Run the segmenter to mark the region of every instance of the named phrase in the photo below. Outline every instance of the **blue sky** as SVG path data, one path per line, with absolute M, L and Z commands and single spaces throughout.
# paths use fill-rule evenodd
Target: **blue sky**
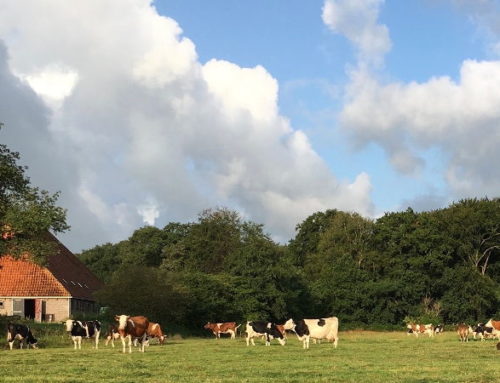
M 51 191 L 61 191 L 60 203 L 68 209 L 68 220 L 74 229 L 61 238 L 74 251 L 108 241 L 120 241 L 144 224 L 162 226 L 171 221 L 191 221 L 206 207 L 226 206 L 239 211 L 244 218 L 260 222 L 275 239 L 285 243 L 294 233 L 295 225 L 315 211 L 336 208 L 375 218 L 388 211 L 404 209 L 430 210 L 467 197 L 496 197 L 500 188 L 499 152 L 500 136 L 500 2 L 496 0 L 266 0 L 245 1 L 227 0 L 93 0 L 68 4 L 56 0 L 15 2 L 0 0 L 0 117 L 5 124 L 0 139 L 22 155 L 34 183 Z

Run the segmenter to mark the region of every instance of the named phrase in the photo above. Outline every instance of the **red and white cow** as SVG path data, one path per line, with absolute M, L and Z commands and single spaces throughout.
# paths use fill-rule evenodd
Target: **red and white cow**
M 432 324 L 425 324 L 427 325 L 421 324 L 417 324 L 411 323 L 407 325 L 408 330 L 407 335 L 412 334 L 412 333 L 417 337 L 421 334 L 426 334 L 430 337 L 434 337 L 434 328 Z
M 471 327 L 463 323 L 462 323 L 458 325 L 457 329 L 457 333 L 461 342 L 468 342 L 469 335 L 472 334 L 473 331 Z
M 118 332 L 120 336 L 122 343 L 123 349 L 123 353 L 127 352 L 126 351 L 126 344 L 125 340 L 128 339 L 129 354 L 132 352 L 132 338 L 138 338 L 140 345 L 140 351 L 143 352 L 145 351 L 145 344 L 147 337 L 147 330 L 149 326 L 149 321 L 146 317 L 142 316 L 135 316 L 131 317 L 126 315 L 121 315 L 119 316 L 115 316 L 115 318 L 118 322 Z
M 242 325 L 236 325 L 236 322 L 226 322 L 214 323 L 208 322 L 208 323 L 204 325 L 204 328 L 212 331 L 216 338 L 220 338 L 220 334 L 229 334 L 231 335 L 231 339 L 235 339 L 237 329 Z
M 310 338 L 317 339 L 326 339 L 329 341 L 333 341 L 333 346 L 337 349 L 338 341 L 338 328 L 339 322 L 337 317 L 328 317 L 330 318 L 310 319 L 304 319 L 296 321 L 289 319 L 284 325 L 284 329 L 294 331 L 300 341 L 303 341 L 303 348 L 308 350 L 309 346 Z
M 491 333 L 494 339 L 495 337 L 498 338 L 500 341 L 500 321 L 496 321 L 492 319 L 490 319 L 485 325 L 485 327 L 490 328 L 492 329 Z

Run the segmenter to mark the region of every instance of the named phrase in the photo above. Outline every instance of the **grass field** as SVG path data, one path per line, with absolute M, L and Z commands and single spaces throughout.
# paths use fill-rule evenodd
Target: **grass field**
M 408 336 L 403 332 L 382 332 L 355 331 L 340 333 L 339 347 L 335 350 L 331 344 L 324 343 L 317 345 L 311 344 L 310 350 L 304 350 L 296 337 L 290 335 L 286 346 L 282 347 L 276 343 L 267 348 L 258 340 L 255 347 L 247 347 L 243 338 L 218 340 L 198 338 L 182 339 L 168 339 L 165 346 L 151 345 L 143 355 L 134 348 L 132 354 L 122 354 L 120 344 L 115 348 L 101 346 L 99 350 L 92 349 L 90 340 L 83 343 L 81 351 L 72 350 L 69 338 L 66 347 L 49 347 L 36 350 L 18 350 L 10 351 L 4 348 L 0 353 L 0 381 L 5 383 L 14 382 L 196 382 L 399 382 L 500 382 L 500 352 L 495 349 L 496 341 L 460 343 L 455 334 L 449 332 L 434 338 Z M 58 343 L 65 343 L 66 339 L 59 338 Z

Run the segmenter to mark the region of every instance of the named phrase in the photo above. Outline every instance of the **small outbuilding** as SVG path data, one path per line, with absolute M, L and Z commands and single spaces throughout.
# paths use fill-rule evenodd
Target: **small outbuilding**
M 28 257 L 21 259 L 15 259 L 7 255 L 0 257 L 0 315 L 14 315 L 39 321 L 58 321 L 84 314 L 97 315 L 99 307 L 92 294 L 103 287 L 103 283 L 68 249 L 53 235 L 49 233 L 48 240 L 56 242 L 56 250 L 54 254 L 49 256 L 45 268 L 30 261 Z

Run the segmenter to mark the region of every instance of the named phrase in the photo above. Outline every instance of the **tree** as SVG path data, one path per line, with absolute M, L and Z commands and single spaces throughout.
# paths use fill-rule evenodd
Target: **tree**
M 31 186 L 30 179 L 24 174 L 28 167 L 17 165 L 21 154 L 11 151 L 5 144 L 0 144 L 0 231 L 2 236 L 0 242 L 0 256 L 8 254 L 14 257 L 19 257 L 25 254 L 30 254 L 33 260 L 40 263 L 44 263 L 46 259 L 55 249 L 54 245 L 51 241 L 47 241 L 47 232 L 62 233 L 70 228 L 66 221 L 66 210 L 55 205 L 60 193 L 51 194 L 47 191 Z

